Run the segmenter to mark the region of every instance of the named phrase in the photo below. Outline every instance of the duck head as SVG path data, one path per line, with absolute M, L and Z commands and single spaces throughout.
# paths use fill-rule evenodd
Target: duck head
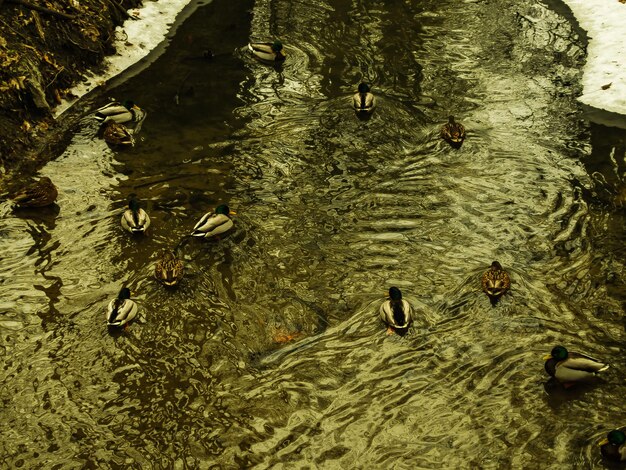
M 230 210 L 229 208 L 230 207 L 225 204 L 220 204 L 222 205 L 217 206 L 215 210 L 215 214 L 232 215 L 236 215 L 236 212 Z
M 123 287 L 120 291 L 118 295 L 118 299 L 123 300 L 130 299 L 131 295 L 130 289 L 126 288 L 128 287 Z
M 139 201 L 134 196 L 130 198 L 130 199 L 128 207 L 134 212 L 137 212 L 140 208 Z
M 358 92 L 361 93 L 368 93 L 370 90 L 370 86 L 366 83 L 363 82 L 359 84 L 358 88 Z

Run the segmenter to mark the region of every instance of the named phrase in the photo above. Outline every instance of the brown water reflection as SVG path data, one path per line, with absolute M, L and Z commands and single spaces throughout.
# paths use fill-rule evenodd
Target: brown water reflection
M 87 115 L 63 154 L 41 170 L 59 186 L 58 213 L 16 214 L 3 202 L 1 350 L 3 354 L 3 466 L 19 468 L 603 468 L 596 441 L 626 420 L 623 408 L 624 275 L 622 189 L 625 131 L 585 123 L 575 101 L 584 51 L 571 24 L 545 6 L 525 1 L 510 3 L 410 2 L 215 2 L 202 6 L 180 26 L 166 53 L 145 71 L 83 104 L 87 111 L 109 97 L 132 98 L 149 112 L 135 148 L 115 152 L 95 137 L 96 125 Z M 153 278 L 154 265 L 163 249 L 174 247 L 189 234 L 198 217 L 223 202 L 236 211 L 234 233 L 215 241 L 189 240 L 182 246 L 187 273 L 178 289 L 163 289 Z M 540 358 L 558 342 L 605 359 L 613 365 L 604 383 L 571 391 L 550 387 Z M 399 286 L 419 316 L 406 337 L 387 337 L 376 313 L 390 284 Z M 106 305 L 124 283 L 140 307 L 140 319 L 122 333 L 110 336 L 105 325 Z M 512 291 L 494 309 L 479 288 L 479 275 L 497 258 L 511 273 Z M 281 37 L 289 56 L 282 68 L 266 67 L 248 57 L 243 49 L 248 39 L 266 40 Z M 143 201 L 152 220 L 150 236 L 131 238 L 118 222 L 132 192 Z M 370 121 L 356 119 L 349 100 L 360 80 L 372 82 L 379 104 Z M 452 149 L 438 138 L 438 129 L 451 112 L 469 129 L 463 148 Z M 207 48 L 216 54 L 210 62 L 202 56 Z

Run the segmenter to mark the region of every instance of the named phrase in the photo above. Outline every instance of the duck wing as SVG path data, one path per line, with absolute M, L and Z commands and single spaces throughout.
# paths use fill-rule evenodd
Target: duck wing
M 164 284 L 172 286 L 178 283 L 184 277 L 184 266 L 182 260 L 179 259 L 170 254 L 168 255 L 158 262 L 155 268 L 155 277 Z
M 107 324 L 110 326 L 122 326 L 132 320 L 136 316 L 137 310 L 137 306 L 135 302 L 130 299 L 114 299 L 108 304 L 107 319 Z
M 568 359 L 560 363 L 559 366 L 574 370 L 592 373 L 601 372 L 608 369 L 610 366 L 590 357 L 579 353 L 574 353 L 570 352 Z
M 52 183 L 48 184 L 44 182 L 37 182 L 19 191 L 12 196 L 12 200 L 19 206 L 24 207 L 42 207 L 53 203 L 56 199 L 58 195 L 58 191 Z
M 386 300 L 380 307 L 379 312 L 382 321 L 394 328 L 401 329 L 409 328 L 408 327 L 412 321 L 412 307 L 406 300 L 402 299 L 399 303 L 395 303 L 390 300 Z M 399 321 L 399 317 L 403 317 L 403 321 Z M 400 312 L 400 316 L 396 314 Z
M 251 52 L 260 52 L 264 53 L 273 54 L 275 53 L 272 48 L 272 45 L 269 43 L 250 43 L 249 42 L 248 47 Z
M 371 93 L 356 93 L 353 97 L 353 107 L 358 111 L 364 111 L 368 112 L 373 111 L 376 103 L 375 96 Z
M 127 230 L 133 232 L 144 232 L 148 228 L 150 224 L 150 220 L 148 215 L 143 209 L 139 209 L 136 213 L 129 209 L 128 209 L 123 213 L 122 220 L 122 226 Z
M 133 113 L 123 105 L 117 102 L 112 102 L 98 109 L 95 114 L 95 119 L 103 123 L 109 122 L 124 123 L 133 120 Z
M 193 236 L 208 237 L 221 234 L 232 228 L 233 224 L 232 220 L 224 214 L 206 213 L 195 226 L 191 235 Z

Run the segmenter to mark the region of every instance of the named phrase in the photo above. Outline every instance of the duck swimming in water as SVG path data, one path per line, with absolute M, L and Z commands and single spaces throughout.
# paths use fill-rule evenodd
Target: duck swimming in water
M 95 118 L 102 123 L 114 122 L 119 124 L 130 123 L 139 123 L 145 118 L 146 112 L 140 108 L 132 101 L 127 100 L 122 103 L 113 101 L 98 109 L 95 114 Z
M 106 317 L 108 327 L 122 327 L 126 325 L 135 318 L 138 310 L 137 304 L 132 300 L 130 298 L 131 294 L 129 288 L 123 287 L 120 291 L 117 298 L 110 301 L 108 305 Z
M 487 295 L 494 307 L 498 301 L 510 288 L 510 278 L 507 272 L 502 267 L 498 261 L 493 261 L 488 271 L 483 274 L 481 280 L 482 289 Z
M 176 286 L 184 276 L 184 268 L 183 261 L 177 257 L 175 253 L 171 251 L 166 251 L 156 264 L 155 267 L 155 278 L 162 284 L 168 287 Z
M 370 86 L 366 83 L 360 83 L 358 87 L 358 92 L 354 94 L 352 100 L 354 109 L 358 113 L 372 114 L 376 105 L 376 98 L 370 90 Z
M 133 146 L 135 142 L 131 131 L 123 124 L 117 123 L 114 121 L 110 121 L 105 124 L 102 133 L 103 140 L 109 144 L 115 146 Z
M 286 57 L 285 53 L 283 51 L 283 46 L 281 41 L 277 40 L 272 43 L 248 43 L 248 49 L 252 55 L 258 59 L 267 63 L 279 63 L 284 61 Z
M 612 430 L 608 433 L 606 438 L 599 443 L 602 455 L 609 460 L 620 462 L 626 461 L 626 427 L 624 428 Z
M 545 369 L 548 374 L 566 387 L 581 382 L 591 382 L 596 378 L 598 373 L 608 370 L 609 366 L 595 359 L 583 354 L 575 352 L 570 352 L 564 347 L 559 345 L 553 348 L 550 354 L 544 357 L 545 363 Z
M 402 335 L 406 333 L 412 321 L 412 307 L 407 301 L 402 298 L 402 294 L 399 288 L 395 287 L 391 287 L 389 290 L 389 297 L 381 306 L 379 311 L 380 317 L 388 326 L 387 334 L 393 334 L 394 331 L 400 335 Z
M 17 208 L 31 208 L 48 206 L 54 203 L 58 195 L 57 189 L 49 177 L 43 176 L 37 182 L 30 184 L 14 194 L 11 197 Z
M 237 214 L 233 211 L 231 211 L 227 205 L 223 204 L 216 207 L 215 211 L 204 214 L 194 227 L 191 235 L 197 237 L 209 238 L 220 235 L 230 230 L 234 226 L 232 219 L 228 216 Z
M 143 233 L 149 228 L 151 222 L 148 214 L 139 206 L 139 202 L 133 195 L 130 199 L 128 207 L 124 212 L 121 219 L 121 226 L 127 231 L 134 234 Z
M 456 122 L 454 116 L 449 116 L 448 121 L 441 129 L 440 136 L 449 143 L 452 147 L 456 148 L 460 148 L 466 136 L 466 132 L 464 126 L 460 123 Z

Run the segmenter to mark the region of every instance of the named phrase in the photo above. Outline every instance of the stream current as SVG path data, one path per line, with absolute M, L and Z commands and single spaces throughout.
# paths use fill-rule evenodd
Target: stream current
M 2 221 L 0 284 L 1 421 L 0 467 L 33 469 L 336 468 L 350 469 L 429 468 L 604 468 L 596 443 L 611 429 L 625 425 L 624 216 L 626 131 L 588 123 L 577 105 L 585 40 L 561 8 L 527 0 L 481 1 L 216 0 L 192 4 L 195 11 L 180 25 L 164 53 L 145 69 L 130 73 L 79 103 L 85 111 L 65 151 L 39 170 L 60 188 L 55 208 L 14 212 L 7 200 L 0 205 Z M 186 275 L 179 288 L 168 290 L 157 284 L 152 273 L 162 250 L 176 247 L 203 214 L 222 202 L 235 211 L 233 233 L 217 241 L 191 240 L 183 246 Z M 559 343 L 612 364 L 601 384 L 564 390 L 548 382 L 541 358 Z M 132 99 L 149 113 L 133 149 L 111 149 L 96 136 L 97 125 L 90 113 L 109 98 Z M 387 336 L 377 312 L 390 286 L 398 286 L 417 314 L 407 336 Z M 130 288 L 141 312 L 137 321 L 118 335 L 107 331 L 104 312 L 123 284 Z M 511 275 L 512 289 L 494 308 L 480 289 L 480 275 L 497 259 Z M 120 218 L 131 194 L 137 195 L 153 221 L 148 236 L 132 237 L 121 229 Z M 246 54 L 245 43 L 276 38 L 284 42 L 288 60 L 279 67 L 266 66 Z M 360 81 L 370 82 L 379 104 L 370 120 L 357 120 L 349 101 Z M 439 138 L 439 128 L 453 113 L 469 132 L 461 149 L 453 149 Z M 202 58 L 206 48 L 215 53 L 212 61 Z

